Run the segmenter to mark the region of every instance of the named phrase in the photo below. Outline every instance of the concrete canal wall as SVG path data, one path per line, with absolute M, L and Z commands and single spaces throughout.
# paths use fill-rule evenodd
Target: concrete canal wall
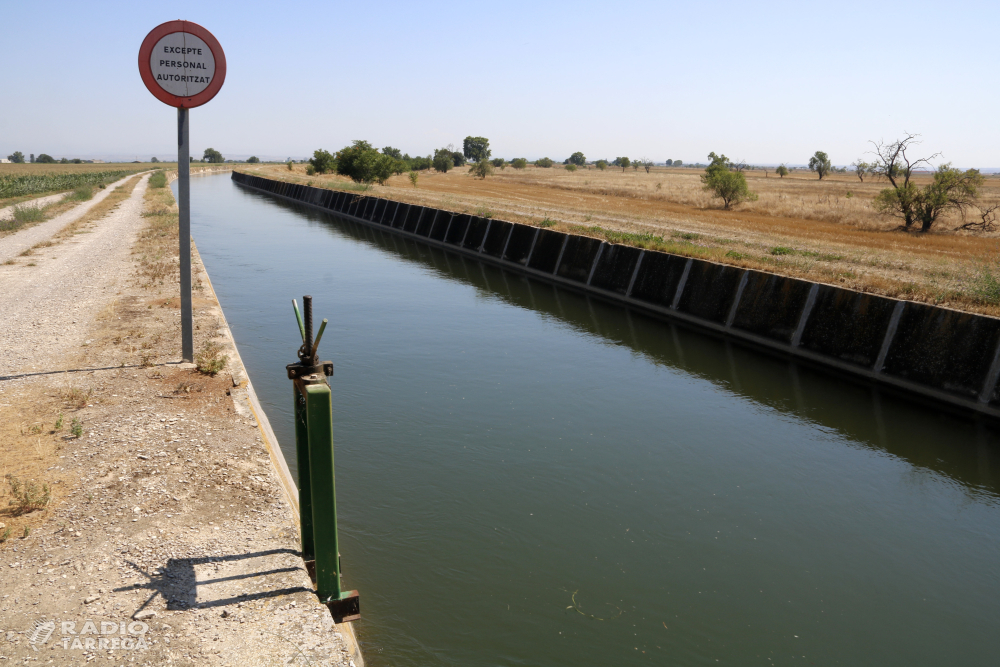
M 664 317 L 683 322 L 772 351 L 934 400 L 938 403 L 1000 418 L 1000 320 L 992 318 L 681 256 L 608 243 L 598 239 L 340 191 L 316 188 L 234 172 L 231 178 L 240 185 L 408 236 L 528 275 Z

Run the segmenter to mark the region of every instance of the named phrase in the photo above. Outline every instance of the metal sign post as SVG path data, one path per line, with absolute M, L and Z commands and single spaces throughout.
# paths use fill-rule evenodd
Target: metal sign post
M 178 180 L 180 291 L 182 342 L 182 357 L 185 362 L 192 362 L 194 356 L 191 266 L 190 213 L 190 178 L 189 109 L 207 103 L 218 93 L 224 83 L 226 72 L 226 59 L 220 44 L 212 34 L 200 25 L 186 21 L 170 21 L 154 28 L 145 38 L 140 48 L 138 63 L 142 79 L 148 90 L 159 100 L 178 109 Z

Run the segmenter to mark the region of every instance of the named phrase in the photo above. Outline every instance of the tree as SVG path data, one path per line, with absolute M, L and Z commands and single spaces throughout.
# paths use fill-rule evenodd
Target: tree
M 493 166 L 502 170 L 506 168 L 507 164 L 504 158 L 496 158 L 491 161 Z
M 586 164 L 586 160 L 585 155 L 579 151 L 572 154 L 568 159 L 568 163 L 578 166 L 583 166 Z
M 153 156 L 150 161 L 152 163 L 159 163 L 159 159 L 157 157 Z
M 673 160 L 672 159 L 668 159 L 665 161 L 665 165 L 669 167 L 670 166 L 672 166 L 673 162 Z
M 817 151 L 810 159 L 808 164 L 809 169 L 817 173 L 820 180 L 829 173 L 832 167 L 831 161 L 826 153 L 822 151 Z
M 678 167 L 683 166 L 683 162 L 684 161 L 675 159 L 673 162 L 673 166 Z
M 446 173 L 455 166 L 453 155 L 453 152 L 447 148 L 444 148 L 435 150 L 433 161 L 432 161 L 434 169 L 442 173 Z
M 260 159 L 259 158 L 255 156 L 250 156 L 245 162 L 253 164 L 260 163 Z
M 554 161 L 547 157 L 545 157 L 540 159 L 536 160 L 534 164 L 539 167 L 546 168 L 550 168 L 554 165 Z
M 920 165 L 929 166 L 931 160 L 940 154 L 935 154 L 925 158 L 912 158 L 908 153 L 918 142 L 916 134 L 907 134 L 904 138 L 891 143 L 872 142 L 875 147 L 875 173 L 887 179 L 892 186 L 882 190 L 873 201 L 876 211 L 902 219 L 907 230 L 919 221 L 921 233 L 929 231 L 940 216 L 948 210 L 956 210 L 963 213 L 975 204 L 984 181 L 983 177 L 978 170 L 970 169 L 963 172 L 946 164 L 939 166 L 934 175 L 932 183 L 920 188 L 912 181 L 913 173 Z
M 489 140 L 484 137 L 476 137 L 468 136 L 464 139 L 463 146 L 463 153 L 464 157 L 471 161 L 478 163 L 489 159 L 491 155 L 491 151 L 489 147 Z
M 730 162 L 724 154 L 717 155 L 712 151 L 708 156 L 710 163 L 701 177 L 705 190 L 711 191 L 714 196 L 723 200 L 724 208 L 728 210 L 734 205 L 744 201 L 753 201 L 757 199 L 757 195 L 749 190 L 744 174 L 730 169 Z
M 369 184 L 375 182 L 383 186 L 392 175 L 395 167 L 395 161 L 392 157 L 380 153 L 367 141 L 355 140 L 352 145 L 337 152 L 335 159 L 335 168 L 337 173 L 348 176 L 356 182 Z
M 394 148 L 390 146 L 387 146 L 382 149 L 382 153 L 391 157 L 397 160 L 402 160 L 403 158 L 402 154 L 400 149 Z
M 526 168 L 527 164 L 527 160 L 524 158 L 516 158 L 511 161 L 511 165 L 514 169 L 518 170 L 522 170 Z
M 416 171 L 409 171 L 409 179 L 413 187 L 417 187 L 419 173 Z
M 596 162 L 595 165 L 599 170 L 603 171 L 607 168 L 608 164 L 609 163 L 605 160 L 601 159 Z
M 12 154 L 6 157 L 13 163 L 22 164 L 25 162 L 24 154 L 20 151 L 16 151 Z
M 472 166 L 470 170 L 470 175 L 484 180 L 487 176 L 494 174 L 494 168 L 492 163 L 488 159 L 483 159 Z
M 875 169 L 875 165 L 861 160 L 860 159 L 851 164 L 856 174 L 861 182 L 864 182 L 865 176 L 874 175 Z
M 52 164 L 56 162 L 54 158 L 47 154 L 41 153 L 35 160 L 36 163 Z
M 623 172 L 630 166 L 631 162 L 628 157 L 617 157 L 613 163 L 616 166 L 622 166 Z
M 643 157 L 638 162 L 644 169 L 648 174 L 654 165 L 654 164 L 649 158 Z
M 783 178 L 790 172 L 784 164 L 780 164 L 775 170 L 775 173 L 779 175 L 779 177 Z
M 203 161 L 210 163 L 222 163 L 225 161 L 221 153 L 213 148 L 207 148 L 204 152 L 203 157 Z
M 321 149 L 314 151 L 313 157 L 309 160 L 309 164 L 316 170 L 314 171 L 322 174 L 336 172 L 337 166 L 336 157 L 328 151 Z

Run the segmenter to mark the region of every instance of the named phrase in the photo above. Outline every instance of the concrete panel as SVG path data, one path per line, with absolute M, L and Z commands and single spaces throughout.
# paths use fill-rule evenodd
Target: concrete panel
M 751 271 L 741 296 L 732 327 L 737 328 L 785 343 L 790 343 L 805 305 L 812 283 L 800 280 L 755 271 Z
M 429 235 L 429 238 L 439 241 L 444 241 L 446 232 L 448 231 L 449 224 L 452 218 L 452 213 L 447 211 L 438 211 L 434 225 Z
M 388 199 L 381 219 L 379 224 L 390 225 L 399 205 L 398 203 Z
M 376 206 L 371 217 L 371 221 L 376 223 L 380 222 L 385 211 L 387 203 L 387 200 L 379 198 L 377 202 Z
M 471 217 L 469 221 L 469 227 L 463 245 L 466 249 L 478 250 L 482 243 L 487 230 L 487 221 L 480 217 Z
M 455 214 L 452 221 L 444 242 L 460 247 L 468 229 L 471 217 L 467 214 Z
M 591 280 L 591 286 L 619 293 L 624 295 L 627 290 L 638 259 L 643 250 L 627 246 L 609 244 L 605 246 Z
M 874 295 L 856 292 L 826 285 L 820 285 L 815 304 L 803 331 L 801 347 L 816 352 L 870 368 L 874 363 L 880 351 L 886 330 L 896 301 Z
M 906 303 L 885 361 L 883 372 L 972 399 L 977 400 L 993 361 L 1000 335 L 1000 320 L 916 303 Z
M 599 239 L 574 235 L 569 237 L 562 259 L 555 274 L 567 279 L 586 284 L 590 276 L 594 261 L 601 244 Z
M 402 229 L 409 214 L 409 210 L 414 207 L 410 204 L 400 203 L 399 208 L 392 223 L 392 227 L 398 229 Z
M 739 283 L 745 269 L 699 260 L 694 260 L 678 305 L 679 311 L 720 324 L 725 324 Z
M 685 266 L 687 262 L 687 258 L 659 252 L 648 251 L 644 256 L 630 296 L 638 300 L 668 308 L 672 305 Z
M 346 214 L 352 216 L 357 216 L 359 208 L 364 205 L 364 197 L 357 195 L 351 195 L 348 205 L 345 211 Z
M 424 237 L 429 237 L 431 229 L 440 210 L 432 208 L 425 207 L 416 229 L 414 233 Z
M 424 207 L 415 205 L 411 205 L 407 212 L 406 220 L 404 221 L 402 229 L 407 232 L 413 233 L 415 231 L 424 211 Z
M 560 253 L 568 235 L 550 230 L 542 229 L 538 237 L 528 263 L 528 267 L 547 273 L 552 273 L 555 269 Z
M 519 224 L 514 224 L 511 233 L 506 245 L 506 251 L 503 258 L 509 261 L 523 265 L 525 265 L 534 240 L 539 228 L 531 226 Z
M 347 193 L 343 192 L 338 192 L 337 199 L 335 205 L 335 211 L 343 213 L 346 209 L 349 204 L 349 198 Z
M 378 203 L 379 198 L 368 198 L 368 200 L 366 203 L 364 211 L 361 216 L 365 220 L 371 221 L 374 210 Z
M 484 243 L 483 253 L 499 259 L 501 257 L 509 235 L 513 227 L 513 223 L 495 220 L 493 220 Z

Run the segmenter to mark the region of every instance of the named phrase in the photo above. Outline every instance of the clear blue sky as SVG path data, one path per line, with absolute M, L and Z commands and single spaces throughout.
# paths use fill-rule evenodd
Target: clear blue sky
M 927 154 L 938 151 L 959 167 L 1000 167 L 1000 134 L 997 130 L 1000 2 L 544 2 L 186 2 L 61 2 L 0 0 L 3 29 L 0 110 L 0 157 L 16 150 L 60 156 L 169 156 L 175 153 L 175 112 L 148 94 L 137 73 L 137 52 L 145 33 L 163 21 L 182 18 L 202 24 L 216 35 L 226 51 L 229 70 L 224 88 L 211 103 L 192 111 L 192 151 L 212 146 L 227 156 L 307 156 L 316 148 L 335 150 L 358 138 L 421 155 L 471 134 L 489 137 L 495 156 L 562 159 L 580 149 L 591 159 L 619 156 L 703 161 L 710 150 L 755 163 L 804 163 L 815 150 L 828 151 L 835 164 L 846 164 L 863 155 L 868 139 L 893 138 L 905 131 L 921 133 Z

